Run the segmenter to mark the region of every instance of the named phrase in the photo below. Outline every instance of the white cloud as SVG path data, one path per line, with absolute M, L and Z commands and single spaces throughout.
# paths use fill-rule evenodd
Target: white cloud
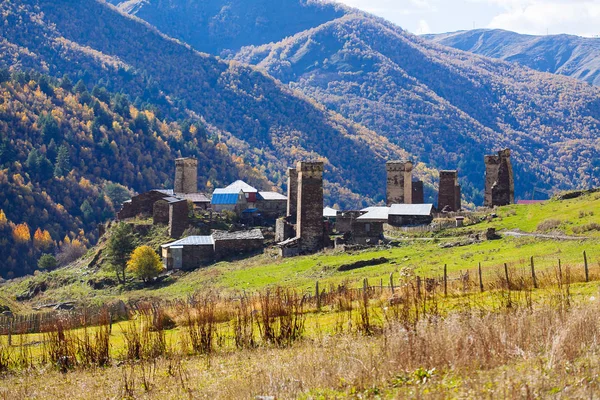
M 567 33 L 588 36 L 600 34 L 600 0 L 337 0 L 343 3 L 383 17 L 415 33 L 421 33 L 425 31 L 444 32 L 482 27 L 506 29 L 522 33 L 539 34 L 549 34 Z
M 418 34 L 428 34 L 432 32 L 430 27 L 426 20 L 422 19 L 419 22 L 419 29 L 417 33 Z

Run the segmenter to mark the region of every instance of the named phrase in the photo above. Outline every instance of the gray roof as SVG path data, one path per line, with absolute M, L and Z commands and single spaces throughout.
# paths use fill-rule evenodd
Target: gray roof
M 255 239 L 260 240 L 264 240 L 264 237 L 260 229 L 252 229 L 254 230 L 240 231 L 235 232 L 217 231 L 213 232 L 212 236 L 214 241 L 227 240 L 253 240 Z
M 360 211 L 366 211 L 366 214 L 360 216 L 356 220 L 367 221 L 365 220 L 372 221 L 381 221 L 385 222 L 388 220 L 388 216 L 390 208 L 388 207 L 369 207 Z
M 212 236 L 190 236 L 167 244 L 160 246 L 163 248 L 168 248 L 176 246 L 214 246 L 214 241 Z
M 175 196 L 192 202 L 195 203 L 210 203 L 210 201 L 207 196 L 202 193 L 176 193 Z
M 393 204 L 390 210 L 389 215 L 402 216 L 428 216 L 432 214 L 433 210 L 433 204 Z
M 338 212 L 339 211 L 335 209 L 330 207 L 325 207 L 323 211 L 323 216 L 326 218 L 333 218 L 337 217 Z
M 264 200 L 276 200 L 287 201 L 287 197 L 279 193 L 275 192 L 259 192 L 259 196 Z
M 226 187 L 228 188 L 225 189 L 235 189 L 243 191 L 245 193 L 258 193 L 257 189 L 249 185 L 243 181 L 242 180 L 238 180 Z
M 180 198 L 174 197 L 166 197 L 160 200 L 161 201 L 167 201 L 169 203 L 177 203 L 185 201 L 185 200 Z

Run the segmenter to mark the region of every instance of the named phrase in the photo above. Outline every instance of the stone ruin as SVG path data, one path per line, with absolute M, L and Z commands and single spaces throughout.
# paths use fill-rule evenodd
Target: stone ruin
M 438 199 L 438 211 L 443 212 L 458 212 L 461 208 L 461 187 L 458 182 L 458 172 L 454 170 L 450 171 L 440 171 L 440 177 Z
M 512 165 L 510 160 L 511 154 L 511 150 L 507 149 L 498 152 L 498 155 L 491 155 L 485 156 L 486 172 L 484 206 L 488 207 L 503 206 L 514 203 L 514 181 Z
M 288 215 L 278 220 L 276 226 L 276 236 L 282 256 L 291 256 L 318 252 L 325 247 L 326 237 L 323 219 L 323 175 L 324 167 L 322 162 L 298 162 L 295 169 L 291 168 L 288 171 Z
M 390 161 L 386 163 L 387 177 L 387 183 L 386 202 L 388 206 L 395 204 L 412 204 L 412 196 L 413 192 L 412 185 L 412 176 L 413 166 L 412 162 L 404 160 L 399 161 Z
M 176 169 L 174 189 L 174 193 L 189 194 L 198 192 L 197 178 L 198 164 L 198 160 L 194 158 L 180 158 L 175 160 L 176 165 Z

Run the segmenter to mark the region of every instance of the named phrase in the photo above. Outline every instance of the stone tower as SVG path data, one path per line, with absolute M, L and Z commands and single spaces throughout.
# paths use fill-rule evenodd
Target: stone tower
M 198 192 L 197 176 L 198 166 L 198 161 L 194 158 L 180 158 L 176 160 L 176 171 L 174 188 L 174 192 L 185 194 Z
M 510 160 L 511 152 L 507 149 L 499 152 L 498 155 L 493 155 L 485 156 L 486 172 L 486 177 L 485 182 L 486 186 L 485 191 L 484 206 L 491 207 L 508 205 L 514 203 L 514 181 L 512 165 Z
M 287 208 L 287 216 L 292 218 L 292 222 L 295 223 L 296 219 L 298 199 L 297 192 L 298 194 L 298 174 L 296 168 L 288 168 L 288 188 L 287 195 L 288 199 Z
M 454 170 L 455 171 L 440 171 L 440 177 L 438 199 L 438 210 L 441 211 L 445 209 L 454 212 L 461 210 L 461 187 L 458 182 L 458 172 Z
M 412 176 L 413 164 L 409 161 L 403 160 L 401 161 L 391 161 L 386 163 L 387 177 L 387 185 L 386 202 L 388 206 L 395 204 L 412 204 Z
M 423 181 L 419 180 L 417 180 L 412 182 L 412 204 L 424 204 L 424 185 Z
M 296 228 L 297 236 L 300 240 L 300 252 L 305 253 L 312 253 L 321 250 L 324 246 L 323 240 L 324 236 L 323 219 L 323 176 L 324 166 L 322 162 L 298 162 L 296 169 L 298 175 L 297 192 L 297 223 Z

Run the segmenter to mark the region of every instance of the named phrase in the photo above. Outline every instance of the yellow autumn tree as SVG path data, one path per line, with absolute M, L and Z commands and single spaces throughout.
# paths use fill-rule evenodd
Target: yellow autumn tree
M 50 234 L 47 230 L 43 230 L 43 232 L 39 227 L 34 234 L 34 246 L 39 249 L 46 249 L 50 247 L 52 243 L 52 239 Z
M 158 276 L 164 269 L 159 256 L 150 246 L 140 246 L 134 250 L 127 264 L 127 271 L 136 277 L 146 282 Z
M 0 227 L 1 227 L 5 226 L 8 222 L 8 220 L 3 210 L 0 209 Z
M 16 225 L 13 229 L 13 237 L 17 243 L 26 243 L 30 241 L 31 239 L 31 235 L 30 230 L 27 224 L 25 223 L 24 223 Z

